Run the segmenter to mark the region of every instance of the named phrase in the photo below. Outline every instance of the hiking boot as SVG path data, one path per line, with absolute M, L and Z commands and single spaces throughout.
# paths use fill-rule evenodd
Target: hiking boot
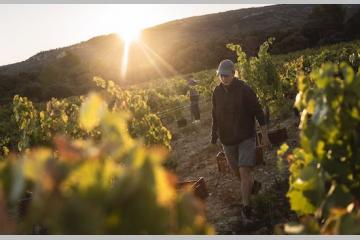
M 262 184 L 259 182 L 255 180 L 254 180 L 251 193 L 254 195 L 258 194 L 259 190 L 260 191 Z

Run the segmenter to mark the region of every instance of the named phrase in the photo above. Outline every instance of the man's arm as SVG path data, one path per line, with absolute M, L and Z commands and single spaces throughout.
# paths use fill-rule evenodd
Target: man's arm
M 218 129 L 216 117 L 216 106 L 215 95 L 213 91 L 212 100 L 212 127 L 211 138 L 211 142 L 212 144 L 216 144 L 218 138 L 217 129 Z

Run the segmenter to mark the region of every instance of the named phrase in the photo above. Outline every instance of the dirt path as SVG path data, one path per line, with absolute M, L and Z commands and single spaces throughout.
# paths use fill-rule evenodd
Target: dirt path
M 181 129 L 177 129 L 175 134 L 176 138 L 172 144 L 172 156 L 177 162 L 176 174 L 179 176 L 180 181 L 194 180 L 204 176 L 209 195 L 205 202 L 207 218 L 210 223 L 214 225 L 218 234 L 267 234 L 272 233 L 272 226 L 265 228 L 260 226 L 252 230 L 245 230 L 242 226 L 242 220 L 238 213 L 241 196 L 240 189 L 240 182 L 230 174 L 222 174 L 218 172 L 216 160 L 216 155 L 221 149 L 220 145 L 214 145 L 210 144 L 210 132 L 211 126 L 210 111 L 206 111 L 202 116 L 202 122 L 198 125 L 191 125 Z M 278 205 L 282 201 L 281 205 L 276 206 L 271 203 L 267 204 L 273 207 L 288 208 L 285 193 L 287 189 L 286 185 L 288 176 L 286 170 L 280 173 L 277 167 L 277 159 L 276 155 L 277 147 L 273 147 L 264 155 L 265 165 L 258 166 L 254 173 L 254 178 L 262 183 L 261 195 L 277 192 L 273 188 L 281 183 L 286 183 L 275 198 L 279 198 Z M 297 136 L 298 132 L 296 124 L 296 118 L 290 118 L 280 123 L 277 122 L 270 124 L 270 129 L 285 127 L 287 128 L 289 138 L 287 142 L 291 147 L 297 145 Z M 283 212 L 287 217 L 279 216 L 280 219 L 287 221 L 289 209 Z M 272 214 L 267 212 L 266 214 L 270 214 L 269 221 L 273 221 Z M 261 211 L 272 211 L 269 206 L 267 210 L 262 209 Z M 259 212 L 260 217 L 265 214 L 265 213 Z M 273 197 L 269 195 L 265 198 Z M 260 201 L 266 202 L 266 199 Z

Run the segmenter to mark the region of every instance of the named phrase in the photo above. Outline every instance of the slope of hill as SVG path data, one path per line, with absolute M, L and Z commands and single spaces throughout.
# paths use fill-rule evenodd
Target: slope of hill
M 257 52 L 257 47 L 271 35 L 277 39 L 272 52 L 281 53 L 295 50 L 307 47 L 302 38 L 298 38 L 296 34 L 306 22 L 308 17 L 315 5 L 276 5 L 264 7 L 235 10 L 226 12 L 193 17 L 169 22 L 143 30 L 141 43 L 132 45 L 129 54 L 129 64 L 125 84 L 145 81 L 151 79 L 192 72 L 215 67 L 222 58 L 234 58 L 234 53 L 226 49 L 225 45 L 230 42 L 239 43 L 248 54 L 252 55 Z M 0 67 L 0 84 L 1 102 L 7 102 L 16 93 L 28 96 L 36 100 L 40 101 L 55 97 L 64 97 L 85 93 L 94 87 L 92 76 L 99 75 L 106 79 L 121 80 L 120 69 L 123 51 L 123 43 L 116 34 L 95 37 L 89 40 L 70 46 L 38 53 L 25 61 Z M 359 9 L 359 5 L 342 5 L 346 10 L 346 18 L 350 17 Z M 289 45 L 287 38 L 294 35 L 297 41 Z

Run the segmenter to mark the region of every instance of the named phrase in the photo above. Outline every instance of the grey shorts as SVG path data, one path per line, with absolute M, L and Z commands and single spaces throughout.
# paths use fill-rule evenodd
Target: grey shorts
M 233 145 L 223 145 L 223 149 L 225 153 L 228 162 L 230 166 L 233 170 L 237 170 L 240 167 L 252 167 L 256 165 L 256 140 L 255 136 L 250 138 L 243 141 L 239 144 Z

